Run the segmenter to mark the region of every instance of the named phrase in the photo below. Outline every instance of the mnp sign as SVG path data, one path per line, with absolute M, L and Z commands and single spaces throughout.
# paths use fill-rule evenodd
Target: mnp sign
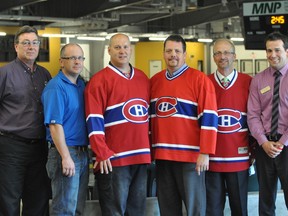
M 287 34 L 288 26 L 287 24 L 288 20 L 288 1 L 266 1 L 264 2 L 252 2 L 243 3 L 243 20 L 244 24 L 245 46 L 246 49 L 265 49 L 264 39 L 270 32 L 278 31 L 284 34 Z
M 287 1 L 272 1 L 268 2 L 261 2 L 247 3 L 243 3 L 243 16 L 249 16 L 266 15 L 283 14 L 287 13 L 286 9 L 287 9 Z M 286 8 L 285 7 L 286 4 Z

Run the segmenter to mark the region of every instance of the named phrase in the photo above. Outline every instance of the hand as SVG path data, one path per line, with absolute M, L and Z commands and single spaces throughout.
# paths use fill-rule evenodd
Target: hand
M 63 175 L 68 176 L 66 177 L 71 177 L 75 175 L 75 166 L 74 162 L 71 157 L 67 157 L 67 158 L 62 159 L 62 171 Z
M 102 175 L 105 171 L 105 174 L 109 174 L 109 172 L 112 172 L 112 166 L 110 160 L 111 159 L 106 159 L 108 160 L 104 160 L 99 162 L 96 161 L 94 165 L 94 169 L 96 168 L 99 163 L 100 170 L 100 172 Z
M 201 172 L 206 171 L 209 169 L 209 154 L 204 154 L 200 153 L 197 159 L 196 166 L 196 170 L 198 173 L 199 176 Z
M 107 159 L 102 161 L 97 161 L 96 159 L 96 163 L 95 161 L 93 168 L 96 169 L 96 168 L 99 163 L 100 172 L 102 175 L 105 171 L 105 174 L 109 174 L 109 172 L 112 172 L 112 165 L 110 161 L 110 158 Z M 117 157 L 117 154 L 112 155 L 115 157 Z
M 283 144 L 279 142 L 267 141 L 268 142 L 264 142 L 262 145 L 263 150 L 265 151 L 268 156 L 272 158 L 276 158 L 282 151 L 283 147 Z

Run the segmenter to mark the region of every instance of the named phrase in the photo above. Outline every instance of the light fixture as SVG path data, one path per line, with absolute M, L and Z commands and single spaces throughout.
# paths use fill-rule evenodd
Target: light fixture
M 149 37 L 149 40 L 152 41 L 165 41 L 166 38 L 162 37 Z
M 6 32 L 0 32 L 0 36 L 6 36 Z
M 50 34 L 46 33 L 48 34 L 43 34 L 40 36 L 45 37 L 51 37 L 66 38 L 74 38 L 75 36 L 76 35 L 64 34 Z
M 154 7 L 158 7 L 163 5 L 167 2 L 165 2 L 162 0 L 152 0 L 150 4 L 150 5 Z
M 197 8 L 197 6 L 195 5 L 191 5 L 187 7 L 187 10 L 196 10 Z
M 221 0 L 222 4 L 220 8 L 219 13 L 229 13 L 230 11 L 228 7 L 227 6 L 227 0 L 222 0 L 222 2 Z
M 105 37 L 90 37 L 84 36 L 86 37 L 80 37 L 80 36 L 76 38 L 79 40 L 88 40 L 101 41 L 105 41 L 106 40 Z
M 190 3 L 188 3 L 187 8 L 187 10 L 196 10 L 197 8 L 197 0 L 190 0 Z
M 230 40 L 235 41 L 244 41 L 244 38 L 232 38 L 234 37 L 230 38 Z
M 138 42 L 139 40 L 139 38 L 137 38 L 129 36 L 130 43 L 131 42 Z
M 206 38 L 200 38 L 199 37 L 198 42 L 202 42 L 209 43 L 213 42 L 213 40 L 208 38 L 204 39 Z

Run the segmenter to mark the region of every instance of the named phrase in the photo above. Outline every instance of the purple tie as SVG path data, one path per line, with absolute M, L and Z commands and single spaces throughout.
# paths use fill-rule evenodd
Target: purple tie
M 274 85 L 273 97 L 272 108 L 271 128 L 270 135 L 275 136 L 273 135 L 277 135 L 278 124 L 279 112 L 279 89 L 280 79 L 281 73 L 278 71 L 277 70 L 274 74 L 275 78 Z

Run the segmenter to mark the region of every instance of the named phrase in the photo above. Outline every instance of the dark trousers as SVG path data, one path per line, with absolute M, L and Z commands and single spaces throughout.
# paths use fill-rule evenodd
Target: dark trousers
M 156 160 L 156 176 L 157 192 L 160 211 L 161 216 L 182 216 L 182 206 L 183 201 L 186 209 L 187 216 L 204 216 L 206 208 L 206 199 L 205 176 L 205 172 L 201 172 L 200 177 L 196 171 L 195 172 L 196 163 L 187 163 L 171 161 L 161 160 Z
M 284 194 L 286 206 L 288 209 L 288 151 L 287 147 L 284 147 L 281 153 L 275 158 L 270 158 L 263 149 L 261 146 L 256 149 L 256 167 L 259 185 L 259 216 L 275 216 L 275 208 L 276 208 L 275 204 L 277 192 L 277 187 L 278 177 L 280 180 L 281 184 Z
M 206 216 L 219 216 L 224 215 L 224 211 L 226 199 L 226 193 L 228 194 L 229 202 L 230 207 L 232 216 L 246 216 L 247 214 L 248 178 L 248 172 L 246 169 L 245 171 L 235 172 L 206 172 L 206 183 L 207 199 L 207 203 Z
M 22 212 L 22 216 L 44 216 L 48 215 L 50 190 L 48 178 L 45 167 L 47 159 L 47 148 L 44 140 L 34 143 L 26 143 L 9 138 L 10 137 L 0 136 L 0 216 L 20 216 L 20 204 L 21 198 L 23 203 Z
M 106 174 L 100 174 L 100 172 L 96 172 L 96 177 L 99 195 L 99 200 L 101 208 L 102 216 L 145 216 L 147 189 L 147 165 L 142 164 L 140 165 L 132 165 L 120 167 L 113 167 L 112 173 Z

